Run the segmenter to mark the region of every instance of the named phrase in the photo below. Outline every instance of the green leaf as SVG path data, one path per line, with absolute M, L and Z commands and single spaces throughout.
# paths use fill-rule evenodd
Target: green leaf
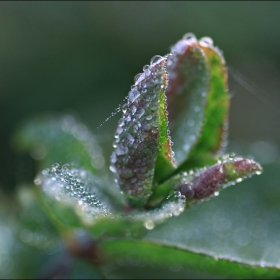
M 211 76 L 210 81 L 210 91 L 207 96 L 207 103 L 204 116 L 205 120 L 202 128 L 200 137 L 199 138 L 191 152 L 187 161 L 183 163 L 180 169 L 187 170 L 194 167 L 202 167 L 205 163 L 205 157 L 215 157 L 226 144 L 228 121 L 227 123 L 229 104 L 229 98 L 227 80 L 227 72 L 225 60 L 221 52 L 217 47 L 213 47 L 212 38 L 204 37 L 197 43 L 204 53 L 206 57 L 210 71 Z
M 179 193 L 175 193 L 175 195 L 165 200 L 161 207 L 158 209 L 147 211 L 132 211 L 126 212 L 118 208 L 102 194 L 102 183 L 92 174 L 86 170 L 73 167 L 65 166 L 60 167 L 57 163 L 50 169 L 44 169 L 34 182 L 41 188 L 40 196 L 45 209 L 58 228 L 64 233 L 72 229 L 86 227 L 95 238 L 105 235 L 114 236 L 128 236 L 126 235 L 138 236 L 155 227 L 155 225 L 163 222 L 170 217 L 179 215 L 184 210 L 185 204 L 185 198 Z
M 0 238 L 1 246 L 0 279 L 45 279 L 66 277 L 68 279 L 88 278 L 93 279 L 101 279 L 93 265 L 70 254 L 65 248 L 65 244 L 61 237 L 51 222 L 41 208 L 37 200 L 35 199 L 33 186 L 19 187 L 15 197 L 7 197 L 1 191 L 0 202 Z M 85 235 L 81 236 L 79 242 L 85 242 Z
M 42 268 L 47 262 L 57 254 L 57 252 L 53 251 L 46 252 L 22 243 L 17 237 L 13 230 L 8 225 L 4 225 L 1 220 L 0 226 L 1 250 L 0 277 L 2 279 L 33 279 L 37 278 L 39 273 Z M 59 247 L 55 248 L 59 250 Z
M 103 185 L 101 181 L 88 171 L 70 166 L 68 164 L 61 167 L 59 164 L 54 164 L 51 169 L 44 169 L 35 180 L 35 184 L 41 188 L 43 194 L 42 198 L 48 207 L 50 213 L 53 214 L 59 223 L 66 227 L 75 228 L 83 227 L 83 222 L 86 224 L 95 219 L 109 215 L 114 207 L 113 205 L 102 192 Z
M 86 226 L 89 231 L 93 236 L 94 238 L 102 236 L 106 236 L 138 238 L 142 237 L 148 230 L 154 229 L 157 225 L 161 224 L 170 218 L 181 214 L 185 208 L 185 197 L 178 192 L 172 196 L 166 199 L 162 205 L 156 209 L 147 211 L 139 211 L 135 210 L 127 213 L 114 213 L 113 215 L 105 217 L 101 219 L 90 225 Z
M 153 207 L 157 205 L 171 192 L 175 190 L 180 192 L 186 197 L 188 206 L 198 202 L 202 201 L 218 194 L 220 190 L 239 182 L 246 178 L 250 177 L 255 174 L 260 174 L 262 170 L 260 165 L 252 160 L 239 157 L 228 156 L 224 156 L 218 164 L 205 168 L 187 172 L 179 173 L 156 188 L 149 200 L 148 205 Z
M 118 127 L 115 135 L 116 139 L 114 144 L 115 150 L 111 156 L 111 170 L 116 173 L 117 181 L 121 189 L 124 193 L 130 205 L 136 207 L 143 207 L 151 193 L 153 184 L 156 165 L 161 167 L 165 171 L 173 168 L 173 161 L 168 129 L 167 124 L 165 96 L 165 90 L 167 85 L 166 66 L 166 57 L 155 56 L 151 61 L 151 66 L 145 66 L 144 74 L 138 74 L 135 78 L 135 84 L 129 93 L 127 103 L 123 108 L 123 116 L 119 121 Z
M 61 245 L 61 241 L 59 233 L 40 206 L 32 185 L 28 187 L 23 187 L 18 189 L 17 194 L 17 205 L 10 208 L 13 208 L 15 223 L 15 232 L 18 236 L 21 241 L 30 246 L 37 249 L 47 251 L 52 251 L 57 249 Z
M 37 277 L 45 263 L 55 256 L 58 250 L 62 248 L 62 242 L 57 237 L 55 230 L 40 209 L 34 205 L 35 201 L 31 198 L 28 190 L 19 190 L 20 194 L 20 201 L 17 201 L 16 197 L 5 196 L 1 191 L 0 202 L 0 239 L 1 245 L 0 260 L 0 279 L 20 279 L 24 278 L 28 279 L 32 279 Z
M 187 34 L 188 36 L 179 41 L 171 48 L 172 52 L 168 59 L 167 65 L 167 69 L 169 81 L 166 93 L 168 104 L 168 108 L 171 133 L 174 144 L 173 148 L 175 152 L 175 157 L 178 162 L 181 163 L 187 159 L 189 153 L 195 144 L 200 135 L 204 117 L 204 110 L 206 103 L 207 94 L 209 90 L 209 86 L 210 76 L 209 69 L 205 55 L 198 44 L 193 34 Z
M 104 165 L 104 159 L 102 153 L 102 151 L 95 138 L 85 125 L 81 124 L 72 116 L 67 115 L 62 117 L 44 116 L 40 117 L 32 121 L 25 122 L 18 130 L 14 138 L 14 142 L 17 149 L 29 152 L 33 158 L 39 161 L 40 165 L 40 169 L 48 167 L 55 163 L 63 164 L 68 163 L 73 163 L 91 170 L 95 173 L 100 172 L 100 170 Z
M 217 273 L 226 276 L 231 276 L 237 278 L 279 278 L 279 264 L 280 260 L 279 241 L 280 224 L 279 219 L 280 208 L 279 201 L 280 197 L 279 186 L 279 164 L 264 167 L 265 171 L 263 175 L 246 180 L 232 188 L 227 189 L 222 195 L 205 203 L 198 204 L 187 210 L 178 217 L 171 219 L 165 224 L 147 233 L 144 239 L 150 242 L 160 243 L 166 246 L 181 248 L 182 251 L 188 250 L 205 253 L 218 259 L 223 257 L 229 260 L 235 260 L 240 263 L 249 264 L 248 269 L 241 274 L 239 270 L 241 266 L 234 262 L 230 265 L 226 266 L 219 273 L 220 263 L 213 260 L 213 264 L 206 269 L 211 272 L 214 267 Z M 197 261 L 194 267 L 199 270 L 203 269 L 202 263 L 207 262 L 207 257 L 205 260 Z M 163 255 L 173 256 L 167 252 L 158 255 L 159 263 Z M 133 246 L 135 252 L 135 246 Z
M 177 246 L 170 244 L 161 244 L 156 242 L 131 240 L 127 239 L 128 240 L 110 240 L 102 241 L 100 247 L 107 256 L 110 261 L 114 263 L 116 259 L 119 262 L 131 264 L 130 262 L 139 263 L 142 261 L 147 262 L 154 265 L 157 264 L 168 266 L 176 265 L 177 266 L 182 266 L 202 271 L 216 273 L 217 275 L 230 276 L 240 278 L 280 278 L 280 269 L 278 266 L 268 265 L 263 267 L 260 263 L 252 262 L 243 262 L 234 259 L 223 257 L 218 257 L 194 250 L 186 248 L 185 246 Z M 127 257 L 129 254 L 129 260 Z

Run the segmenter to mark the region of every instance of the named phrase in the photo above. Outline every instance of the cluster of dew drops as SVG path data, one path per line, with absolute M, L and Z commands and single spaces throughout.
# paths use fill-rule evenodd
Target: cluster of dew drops
M 137 174 L 127 166 L 127 161 L 126 156 L 128 156 L 129 152 L 133 153 L 133 147 L 136 148 L 141 141 L 141 136 L 136 133 L 141 129 L 144 134 L 152 128 L 152 132 L 157 133 L 158 131 L 158 126 L 156 118 L 153 124 L 153 115 L 151 114 L 146 115 L 144 120 L 139 119 L 144 115 L 145 111 L 141 106 L 139 108 L 132 104 L 141 96 L 141 99 L 148 101 L 149 97 L 152 93 L 144 94 L 148 92 L 147 87 L 147 83 L 151 81 L 149 86 L 153 86 L 158 83 L 163 87 L 165 86 L 161 84 L 162 80 L 156 81 L 162 77 L 157 77 L 154 72 L 155 64 L 164 58 L 158 54 L 151 59 L 150 64 L 143 67 L 143 72 L 136 75 L 134 79 L 134 85 L 132 85 L 127 97 L 123 100 L 126 101 L 124 105 L 120 105 L 112 115 L 116 114 L 118 111 L 122 110 L 123 116 L 119 121 L 117 130 L 114 136 L 116 139 L 113 144 L 115 150 L 111 156 L 111 163 L 110 170 L 115 173 L 121 168 L 123 172 L 119 178 L 114 181 L 122 187 L 127 188 L 131 195 L 136 195 L 142 186 L 137 183 Z M 184 35 L 183 40 L 179 41 L 171 50 L 171 54 L 164 57 L 167 59 L 167 69 L 170 64 L 176 64 L 172 59 L 176 58 L 176 53 L 180 54 L 182 51 L 182 44 L 184 47 L 184 52 L 191 43 L 198 42 L 194 35 L 190 33 Z M 124 138 L 120 144 L 120 137 L 124 137 L 124 130 L 128 128 L 134 120 L 133 131 L 133 136 L 130 132 L 125 134 L 125 140 Z M 172 160 L 175 167 L 176 164 L 174 158 L 175 154 L 174 151 L 170 151 L 170 157 Z M 212 42 L 210 38 L 202 38 L 202 41 L 208 44 L 212 45 Z M 174 143 L 171 141 L 169 129 L 168 128 L 167 135 L 170 146 Z M 152 176 L 153 171 L 151 170 L 147 176 Z M 148 78 L 153 75 L 155 80 Z M 135 116 L 139 121 L 135 122 L 136 119 L 131 116 Z M 127 114 L 128 108 L 131 114 Z M 167 72 L 167 78 L 169 78 L 168 70 Z M 172 76 L 171 68 L 169 66 L 171 75 Z M 145 124 L 145 128 L 140 128 Z M 123 180 L 120 177 L 127 178 Z M 166 99 L 164 103 L 168 103 Z M 145 104 L 150 107 L 152 105 Z M 144 80 L 145 78 L 145 82 L 141 82 Z M 129 183 L 127 179 L 130 179 Z
M 85 213 L 90 216 L 90 215 L 101 214 L 99 213 L 107 214 L 109 210 L 97 197 L 99 197 L 96 184 L 98 184 L 98 181 L 92 177 L 91 173 L 85 170 L 78 168 L 72 167 L 68 164 L 61 166 L 57 163 L 52 165 L 51 169 L 47 169 L 43 170 L 39 176 L 34 180 L 35 184 L 42 187 L 45 193 L 59 201 L 71 204 L 78 204 Z
M 143 88 L 141 93 L 139 91 L 135 90 L 137 85 L 144 79 L 152 74 L 151 66 L 161 60 L 163 57 L 159 55 L 154 55 L 150 61 L 150 65 L 143 65 L 143 73 L 138 73 L 134 78 L 134 83 L 131 87 L 131 89 L 128 94 L 119 105 L 104 122 L 103 122 L 97 127 L 99 128 L 111 118 L 121 111 L 125 114 L 130 104 L 134 102 L 140 95 L 142 93 L 146 93 L 147 89 Z M 178 41 L 175 45 L 171 47 L 171 55 L 166 55 L 167 59 L 167 69 L 168 80 L 176 78 L 176 73 L 177 72 L 173 71 L 175 66 L 178 59 L 177 55 L 183 54 L 186 50 L 188 46 L 198 41 L 193 33 L 187 33 L 183 36 L 182 40 Z M 202 37 L 199 41 L 201 45 L 208 46 L 213 46 L 213 40 L 209 37 Z M 125 119 L 121 118 L 118 123 L 119 130 L 115 133 L 114 137 L 118 138 L 120 133 L 122 132 L 122 127 Z M 144 110 L 140 110 L 142 111 L 138 112 L 139 117 L 144 114 Z M 117 148 L 117 142 L 114 142 L 112 147 Z M 135 107 L 132 107 L 132 113 L 137 110 Z M 151 120 L 152 116 L 147 116 L 147 120 Z M 173 145 L 172 141 L 169 142 Z M 199 110 L 196 107 L 195 110 Z
M 143 188 L 142 184 L 143 180 L 137 180 L 141 177 L 143 179 L 153 176 L 153 170 L 148 170 L 148 167 L 154 156 L 154 145 L 157 141 L 159 129 L 159 117 L 157 112 L 160 100 L 157 99 L 161 90 L 166 87 L 163 75 L 165 69 L 162 68 L 165 64 L 166 57 L 162 57 L 158 55 L 151 58 L 151 65 L 144 65 L 144 73 L 137 74 L 135 77 L 135 83 L 128 94 L 127 101 L 122 107 L 123 115 L 118 124 L 117 130 L 115 134 L 115 141 L 113 144 L 114 150 L 111 156 L 111 163 L 110 170 L 118 175 L 116 181 L 121 188 L 124 189 L 132 195 L 136 195 Z M 134 153 L 138 148 L 141 143 L 142 149 L 149 150 L 150 156 L 139 158 Z M 146 146 L 144 139 L 148 137 L 153 143 Z

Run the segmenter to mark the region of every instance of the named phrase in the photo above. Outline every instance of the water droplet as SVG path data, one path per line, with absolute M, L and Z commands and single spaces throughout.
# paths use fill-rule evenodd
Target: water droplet
M 42 182 L 40 182 L 42 181 L 38 178 L 34 180 L 35 185 L 39 186 Z
M 147 77 L 151 75 L 151 73 L 150 69 L 147 69 L 145 72 L 145 76 Z
M 127 140 L 132 143 L 135 141 L 133 137 L 130 133 L 127 133 L 126 136 Z
M 145 70 L 149 69 L 150 66 L 148 65 L 144 65 L 143 67 L 143 71 L 147 71 Z
M 147 220 L 144 225 L 147 230 L 152 230 L 155 226 L 152 220 Z
M 145 131 L 149 131 L 151 129 L 151 125 L 147 122 L 143 122 L 142 126 Z
M 116 148 L 116 154 L 119 155 L 124 155 L 125 154 L 125 150 L 123 149 L 119 146 Z
M 134 133 L 137 133 L 139 128 L 138 125 L 133 125 L 132 130 Z
M 130 103 L 131 102 L 132 103 L 133 102 L 139 97 L 140 93 L 136 90 L 131 90 L 128 95 Z
M 123 113 L 126 113 L 128 106 L 129 105 L 125 104 L 122 106 L 122 109 Z
M 116 171 L 116 167 L 112 165 L 109 167 L 112 172 L 115 173 Z
M 153 116 L 151 115 L 147 115 L 146 118 L 146 120 L 151 120 Z
M 195 106 L 194 109 L 195 112 L 200 112 L 200 110 L 201 110 L 199 106 Z
M 58 163 L 54 163 L 56 164 L 53 164 L 51 170 L 52 172 L 56 172 L 58 168 L 59 170 L 60 166 Z
M 136 106 L 133 105 L 131 108 L 131 114 L 134 115 L 137 109 Z
M 230 160 L 233 160 L 235 158 L 235 154 L 234 153 L 230 153 L 228 156 L 229 161 Z
M 219 191 L 215 191 L 217 192 L 214 192 L 214 196 L 218 196 L 219 195 Z
M 138 118 L 141 118 L 145 112 L 146 111 L 142 108 L 140 108 L 137 112 L 137 114 L 136 114 Z
M 152 57 L 150 61 L 150 64 L 153 64 L 157 62 L 162 59 L 162 56 L 158 55 L 156 55 Z
M 183 37 L 184 40 L 191 41 L 197 41 L 196 36 L 192 33 L 186 33 Z
M 135 75 L 134 79 L 134 83 L 136 83 L 139 78 L 142 74 L 143 73 L 137 73 L 139 74 Z
M 61 168 L 61 170 L 64 172 L 68 172 L 66 171 L 70 170 L 70 164 L 64 164 Z
M 213 42 L 212 38 L 208 37 L 202 37 L 199 41 L 199 42 L 204 44 L 208 46 L 213 46 Z
M 139 84 L 145 77 L 145 74 L 141 73 L 140 73 L 136 75 L 134 79 L 135 85 Z
M 131 120 L 131 116 L 129 115 L 127 115 L 125 119 L 126 122 L 130 122 Z
M 119 118 L 118 124 L 120 127 L 124 125 L 124 119 L 122 117 L 120 120 Z

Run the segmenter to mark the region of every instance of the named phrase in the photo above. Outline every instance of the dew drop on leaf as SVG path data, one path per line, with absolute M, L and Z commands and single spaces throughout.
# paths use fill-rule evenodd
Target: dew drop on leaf
M 162 56 L 158 55 L 156 55 L 152 57 L 150 61 L 150 64 L 152 64 L 156 63 L 162 59 Z
M 183 36 L 183 40 L 192 41 L 196 41 L 197 40 L 195 35 L 192 33 L 187 33 Z
M 145 223 L 145 225 L 146 229 L 151 230 L 155 227 L 154 223 L 150 220 L 147 220 Z
M 143 67 L 143 71 L 144 71 L 148 70 L 150 66 L 148 65 L 144 65 Z
M 206 45 L 207 46 L 213 46 L 213 42 L 212 38 L 208 37 L 204 36 L 206 37 L 202 37 L 199 41 L 201 43 Z

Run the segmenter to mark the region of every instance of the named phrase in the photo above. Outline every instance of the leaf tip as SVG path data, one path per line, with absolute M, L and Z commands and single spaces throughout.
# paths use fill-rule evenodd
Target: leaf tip
M 254 161 L 250 159 L 240 157 L 236 157 L 233 161 L 232 166 L 233 169 L 241 175 L 249 173 L 251 174 L 255 174 L 259 175 L 261 174 L 263 169 L 262 169 L 261 165 Z

